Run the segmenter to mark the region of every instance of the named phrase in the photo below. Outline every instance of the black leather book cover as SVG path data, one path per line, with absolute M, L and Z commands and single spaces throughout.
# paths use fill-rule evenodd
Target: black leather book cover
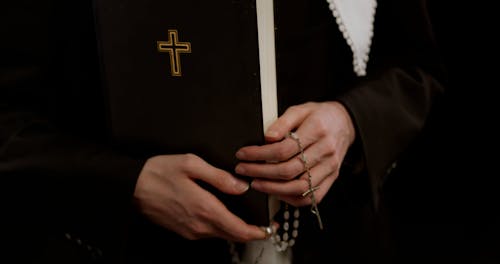
M 251 0 L 213 1 L 184 0 L 178 1 L 147 0 L 95 0 L 96 26 L 100 47 L 104 83 L 109 99 L 109 114 L 113 140 L 129 149 L 150 149 L 152 154 L 194 153 L 213 165 L 233 173 L 236 162 L 235 153 L 241 146 L 264 143 L 262 123 L 255 2 Z M 217 193 L 232 211 L 249 223 L 268 226 L 269 222 L 267 196 L 252 190 L 241 196 L 227 196 Z

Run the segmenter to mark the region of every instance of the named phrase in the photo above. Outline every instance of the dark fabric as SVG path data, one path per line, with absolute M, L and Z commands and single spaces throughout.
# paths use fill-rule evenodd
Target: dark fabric
M 106 100 L 101 89 L 91 1 L 36 1 L 20 0 L 7 3 L 2 9 L 0 32 L 0 174 L 6 190 L 2 192 L 2 204 L 9 223 L 1 227 L 15 232 L 10 238 L 17 251 L 10 251 L 16 258 L 38 263 L 122 262 L 125 258 L 130 263 L 157 263 L 180 258 L 187 260 L 228 261 L 227 248 L 223 241 L 187 241 L 155 226 L 133 212 L 131 199 L 136 179 L 144 162 L 144 156 L 132 152 L 122 153 L 110 143 L 105 110 Z M 379 0 L 371 56 L 367 77 L 357 78 L 352 71 L 352 54 L 339 31 L 325 1 L 299 1 L 292 3 L 276 0 L 278 77 L 281 113 L 289 106 L 309 101 L 340 100 L 351 113 L 356 125 L 360 155 L 352 159 L 366 161 L 365 170 L 356 175 L 346 167 L 320 206 L 326 226 L 325 232 L 318 232 L 314 219 L 309 219 L 308 209 L 304 207 L 300 238 L 295 249 L 296 263 L 328 263 L 338 260 L 344 263 L 380 260 L 390 261 L 392 257 L 390 237 L 381 189 L 393 166 L 425 125 L 428 115 L 443 90 L 437 79 L 441 74 L 423 1 Z M 58 253 L 57 247 L 71 256 L 66 258 Z
M 392 212 L 391 221 L 398 253 L 401 257 L 400 263 L 500 263 L 500 211 L 498 205 L 500 201 L 499 184 L 497 173 L 497 156 L 486 154 L 498 147 L 498 129 L 495 124 L 497 119 L 497 98 L 494 94 L 497 80 L 495 67 L 482 67 L 498 57 L 488 48 L 499 45 L 491 33 L 495 30 L 493 22 L 495 9 L 490 5 L 456 5 L 455 1 L 444 0 L 442 1 L 429 1 L 429 8 L 438 43 L 446 65 L 449 82 L 445 100 L 438 111 L 434 111 L 423 132 L 408 154 L 401 161 L 384 187 Z M 467 14 L 468 19 L 463 19 L 463 14 Z
M 131 200 L 136 180 L 144 161 L 116 153 L 106 142 L 106 126 L 103 111 L 104 103 L 101 89 L 98 83 L 98 68 L 90 1 L 80 1 L 72 3 L 49 1 L 17 1 L 6 3 L 2 9 L 0 32 L 2 36 L 0 58 L 0 173 L 2 180 L 2 217 L 7 223 L 1 227 L 7 233 L 12 233 L 15 240 L 7 243 L 24 245 L 28 248 L 36 248 L 38 253 L 10 252 L 17 258 L 36 258 L 44 253 L 45 236 L 50 233 L 55 241 L 65 240 L 66 232 L 76 239 L 70 242 L 88 250 L 76 241 L 81 241 L 103 251 L 106 258 L 121 250 L 125 227 L 131 210 Z

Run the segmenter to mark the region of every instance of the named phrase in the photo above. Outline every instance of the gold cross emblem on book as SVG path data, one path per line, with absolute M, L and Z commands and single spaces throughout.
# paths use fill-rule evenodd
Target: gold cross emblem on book
M 178 30 L 168 30 L 168 41 L 157 41 L 157 48 L 159 52 L 168 52 L 170 57 L 171 72 L 172 76 L 182 76 L 181 72 L 180 53 L 191 53 L 191 42 L 178 42 Z

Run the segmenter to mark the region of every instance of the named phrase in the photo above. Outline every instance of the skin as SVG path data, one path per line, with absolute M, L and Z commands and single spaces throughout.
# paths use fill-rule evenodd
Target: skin
M 239 179 L 227 172 L 216 168 L 210 165 L 197 156 L 192 154 L 168 155 L 152 157 L 146 162 L 138 178 L 134 194 L 135 201 L 140 211 L 157 224 L 175 232 L 188 239 L 193 240 L 210 237 L 217 237 L 232 241 L 243 242 L 267 238 L 265 232 L 257 226 L 249 225 L 232 213 L 213 195 L 198 185 L 194 180 L 199 180 L 207 182 L 225 193 L 236 195 L 244 194 L 249 188 L 248 183 Z
M 297 156 L 299 149 L 296 142 L 287 136 L 290 131 L 295 131 L 303 145 L 311 170 L 313 186 L 321 187 L 315 193 L 318 204 L 328 191 L 338 175 L 340 166 L 349 147 L 355 140 L 355 130 L 349 114 L 341 104 L 336 102 L 326 102 L 324 103 L 308 103 L 291 107 L 276 121 L 272 124 L 266 133 L 268 144 L 261 146 L 249 146 L 241 148 L 235 155 L 242 161 L 236 167 L 237 172 L 254 178 L 251 186 L 256 190 L 275 195 L 294 206 L 305 206 L 311 204 L 311 200 L 300 195 L 309 189 L 303 164 Z M 249 225 L 233 214 L 213 195 L 198 185 L 195 181 L 200 180 L 210 184 L 227 194 L 240 195 L 249 189 L 248 183 L 223 170 L 214 167 L 192 153 L 182 155 L 166 155 L 152 157 L 146 162 L 139 176 L 134 193 L 135 202 L 140 211 L 157 224 L 175 232 L 188 239 L 194 240 L 209 237 L 217 237 L 232 241 L 243 242 L 265 239 L 266 235 L 262 229 L 253 225 Z M 259 161 L 269 161 L 264 163 Z
M 299 149 L 297 142 L 288 136 L 289 131 L 295 131 L 303 147 L 312 177 L 312 187 L 319 186 L 319 188 L 315 193 L 317 204 L 321 201 L 328 191 L 339 174 L 340 167 L 348 149 L 355 140 L 355 129 L 350 116 L 344 106 L 337 102 L 325 102 L 323 103 L 308 103 L 291 107 L 276 121 L 272 124 L 266 133 L 266 140 L 270 143 L 262 146 L 250 146 L 241 148 L 235 155 L 242 161 L 236 168 L 237 173 L 255 178 L 250 186 L 256 190 L 277 196 L 282 200 L 294 206 L 304 206 L 312 204 L 310 199 L 301 195 L 309 189 L 306 171 L 303 164 L 298 155 Z M 258 161 L 267 161 L 267 163 L 257 162 Z

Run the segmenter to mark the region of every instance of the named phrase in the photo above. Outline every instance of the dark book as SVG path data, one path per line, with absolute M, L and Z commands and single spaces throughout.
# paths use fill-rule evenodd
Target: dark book
M 113 140 L 122 146 L 156 154 L 194 153 L 216 167 L 233 173 L 237 160 L 234 153 L 245 145 L 264 144 L 260 80 L 258 33 L 255 1 L 204 1 L 192 0 L 172 1 L 150 0 L 95 0 L 96 25 L 100 47 L 104 82 L 109 98 L 109 115 Z M 242 196 L 229 196 L 211 189 L 232 211 L 249 223 L 264 226 L 269 225 L 268 196 L 251 190 Z

